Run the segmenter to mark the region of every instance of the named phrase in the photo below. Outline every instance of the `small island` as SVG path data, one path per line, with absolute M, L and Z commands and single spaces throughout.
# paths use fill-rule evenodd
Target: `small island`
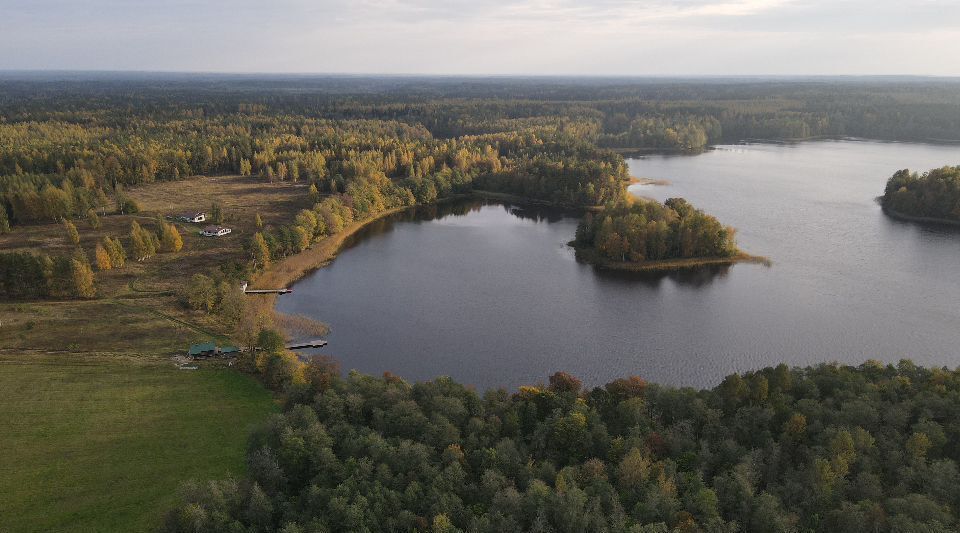
M 960 225 L 960 166 L 944 166 L 921 174 L 905 169 L 897 171 L 887 182 L 884 195 L 880 199 L 884 212 L 893 217 L 906 220 Z
M 738 262 L 752 262 L 769 263 L 766 259 L 746 254 L 737 247 L 734 228 L 723 225 L 715 218 L 694 207 L 683 198 L 671 198 L 664 203 L 643 199 L 626 197 L 621 201 L 608 205 L 598 212 L 587 214 L 578 226 L 575 240 L 570 243 L 576 250 L 579 258 L 606 268 L 638 271 L 661 270 L 696 267 L 712 264 L 732 264 Z

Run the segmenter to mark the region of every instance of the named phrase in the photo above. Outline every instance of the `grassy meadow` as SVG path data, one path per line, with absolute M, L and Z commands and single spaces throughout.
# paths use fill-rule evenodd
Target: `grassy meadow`
M 229 369 L 205 368 L 195 371 L 178 371 L 171 363 L 93 355 L 79 356 L 11 354 L 0 355 L 0 494 L 4 494 L 0 515 L 0 532 L 41 532 L 150 531 L 158 525 L 164 511 L 177 502 L 177 488 L 183 480 L 217 478 L 242 474 L 246 439 L 250 428 L 276 408 L 268 392 L 253 379 Z
M 254 218 L 259 212 L 266 226 L 283 223 L 308 202 L 302 183 L 266 183 L 262 178 L 198 176 L 185 181 L 150 184 L 127 192 L 140 204 L 140 214 L 102 216 L 100 229 L 77 220 L 81 246 L 92 259 L 95 244 L 105 236 L 127 238 L 132 220 L 153 229 L 156 217 L 191 211 L 210 211 L 214 201 L 222 205 L 226 224 L 234 232 L 225 238 L 204 238 L 197 234 L 202 225 L 176 222 L 185 244 L 179 253 L 158 254 L 142 262 L 129 260 L 124 268 L 95 273 L 98 293 L 94 300 L 0 302 L 0 455 L 0 533 L 55 531 L 148 531 L 154 529 L 165 510 L 178 501 L 177 487 L 185 480 L 241 475 L 248 431 L 276 407 L 270 393 L 255 380 L 217 362 L 202 363 L 199 371 L 179 371 L 171 358 L 184 353 L 190 344 L 215 339 L 225 342 L 231 331 L 216 316 L 183 308 L 175 294 L 194 273 L 208 273 L 221 265 L 246 261 L 243 243 L 258 229 Z M 65 255 L 74 251 L 60 223 L 17 226 L 12 233 L 0 236 L 0 250 L 26 250 Z

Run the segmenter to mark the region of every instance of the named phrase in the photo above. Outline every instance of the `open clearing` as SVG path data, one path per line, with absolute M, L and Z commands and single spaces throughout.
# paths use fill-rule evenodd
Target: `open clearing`
M 231 370 L 205 368 L 198 371 L 179 371 L 170 364 L 146 363 L 136 360 L 119 361 L 115 356 L 38 356 L 0 355 L 0 478 L 0 494 L 4 494 L 0 523 L 0 532 L 61 531 L 147 531 L 156 528 L 164 512 L 176 502 L 179 483 L 189 479 L 209 479 L 242 474 L 246 439 L 250 429 L 276 408 L 268 392 L 251 378 Z
M 92 260 L 95 244 L 105 236 L 121 237 L 126 247 L 132 220 L 153 230 L 156 217 L 191 211 L 210 211 L 214 201 L 222 205 L 226 224 L 234 233 L 222 238 L 203 238 L 197 233 L 204 224 L 177 223 L 185 245 L 181 253 L 155 255 L 143 262 L 129 260 L 124 268 L 95 273 L 99 294 L 97 300 L 0 302 L 0 471 L 0 533 L 31 531 L 153 531 L 165 510 L 178 501 L 177 486 L 189 479 L 212 479 L 241 474 L 249 429 L 276 408 L 270 393 L 252 378 L 218 365 L 202 365 L 199 371 L 177 371 L 169 357 L 184 353 L 190 344 L 215 339 L 222 341 L 231 330 L 214 316 L 183 308 L 175 294 L 193 274 L 233 268 L 247 260 L 243 245 L 256 230 L 255 217 L 259 212 L 267 228 L 288 222 L 309 200 L 303 184 L 266 182 L 261 178 L 196 176 L 184 181 L 156 183 L 127 191 L 142 207 L 137 215 L 103 215 L 99 230 L 77 220 L 82 248 Z M 59 223 L 16 227 L 11 234 L 0 235 L 0 248 L 69 255 L 74 249 Z

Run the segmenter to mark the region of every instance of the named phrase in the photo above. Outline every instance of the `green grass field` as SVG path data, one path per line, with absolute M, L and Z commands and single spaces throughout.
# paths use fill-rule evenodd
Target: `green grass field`
M 177 488 L 183 480 L 220 478 L 243 473 L 246 442 L 250 429 L 277 408 L 267 391 L 254 380 L 230 369 L 205 367 L 197 371 L 178 371 L 172 364 L 89 356 L 80 357 L 0 355 L 0 503 L 0 533 L 39 532 L 149 531 L 159 524 L 165 511 L 178 499 Z

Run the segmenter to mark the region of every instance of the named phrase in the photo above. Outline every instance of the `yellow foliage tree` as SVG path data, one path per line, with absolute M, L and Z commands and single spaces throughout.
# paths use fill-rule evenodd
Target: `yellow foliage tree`
M 102 243 L 97 243 L 95 250 L 95 260 L 98 270 L 102 271 L 112 269 L 112 264 L 109 252 L 105 248 Z
M 183 246 L 182 238 L 177 228 L 173 224 L 163 223 L 161 227 L 160 244 L 161 251 L 166 252 L 177 252 L 181 250 Z

